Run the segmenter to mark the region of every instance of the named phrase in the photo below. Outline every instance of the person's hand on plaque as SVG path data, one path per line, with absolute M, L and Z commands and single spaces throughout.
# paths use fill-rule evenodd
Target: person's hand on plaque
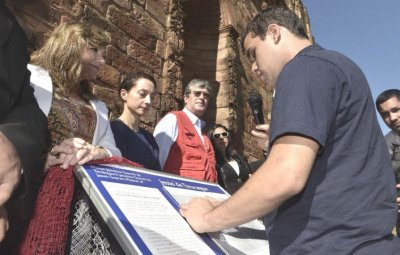
M 180 213 L 187 221 L 194 231 L 198 232 L 196 233 L 212 232 L 211 226 L 208 226 L 205 218 L 206 214 L 210 212 L 217 206 L 222 202 L 210 197 L 204 197 L 202 198 L 195 198 L 191 199 L 188 203 L 180 205 Z

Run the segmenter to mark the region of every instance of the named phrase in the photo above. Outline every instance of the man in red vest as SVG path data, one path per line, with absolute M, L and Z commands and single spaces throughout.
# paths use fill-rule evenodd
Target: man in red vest
M 212 89 L 210 84 L 207 80 L 193 79 L 186 87 L 184 93 L 185 108 L 181 111 L 174 111 L 167 114 L 156 126 L 153 134 L 159 147 L 160 151 L 159 156 L 161 168 L 166 172 L 186 177 L 213 182 L 217 182 L 217 175 L 215 167 L 215 162 L 214 151 L 211 143 L 205 132 L 201 129 L 206 125 L 204 121 L 200 119 L 206 111 Z

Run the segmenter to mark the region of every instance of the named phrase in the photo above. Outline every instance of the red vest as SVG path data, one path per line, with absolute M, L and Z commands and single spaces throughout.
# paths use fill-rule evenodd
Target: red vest
M 177 119 L 178 133 L 177 139 L 170 149 L 169 154 L 162 171 L 178 175 L 211 182 L 217 182 L 217 174 L 215 166 L 216 164 L 214 152 L 211 142 L 204 132 L 202 134 L 204 138 L 204 145 L 188 116 L 181 111 L 170 112 L 175 115 Z

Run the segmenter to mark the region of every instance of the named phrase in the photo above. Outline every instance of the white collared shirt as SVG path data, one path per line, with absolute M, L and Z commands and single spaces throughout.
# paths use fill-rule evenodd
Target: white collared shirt
M 178 135 L 178 128 L 176 116 L 172 113 L 168 113 L 168 114 L 164 116 L 156 126 L 153 135 L 159 147 L 159 159 L 162 170 L 168 157 L 169 153 L 171 147 L 177 139 Z M 204 145 L 205 143 L 204 138 L 202 134 L 202 129 L 206 123 L 191 112 L 185 107 L 182 111 L 187 115 L 191 122 L 194 126 Z

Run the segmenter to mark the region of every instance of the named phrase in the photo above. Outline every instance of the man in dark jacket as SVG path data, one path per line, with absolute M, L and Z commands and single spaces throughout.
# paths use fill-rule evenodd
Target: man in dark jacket
M 0 0 L 0 152 L 0 241 L 0 253 L 10 252 L 11 245 L 19 240 L 19 235 L 23 235 L 23 227 L 30 215 L 37 192 L 40 187 L 47 150 L 47 119 L 38 106 L 33 94 L 33 90 L 29 84 L 30 72 L 26 69 L 29 58 L 27 51 L 27 41 L 23 31 L 14 17 L 6 7 L 4 1 Z M 22 181 L 18 184 L 20 177 Z
M 398 198 L 397 199 L 397 204 L 400 205 L 400 89 L 390 89 L 383 92 L 377 97 L 376 102 L 376 107 L 386 125 L 392 130 L 385 135 L 385 140 L 389 150 L 390 156 L 391 154 L 392 165 L 394 169 L 396 178 Z M 397 236 L 400 236 L 400 213 L 398 216 L 396 227 L 397 232 Z

